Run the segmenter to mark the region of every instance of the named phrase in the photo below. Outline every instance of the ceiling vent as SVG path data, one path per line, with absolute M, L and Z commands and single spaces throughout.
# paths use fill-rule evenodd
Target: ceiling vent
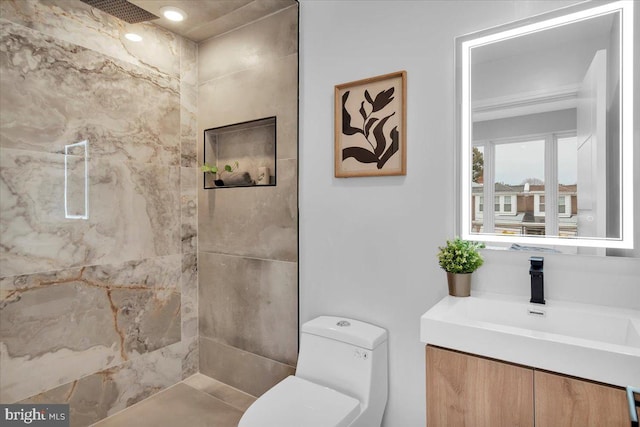
M 133 4 L 126 0 L 80 0 L 89 5 L 112 15 L 131 24 L 158 19 L 159 17 Z

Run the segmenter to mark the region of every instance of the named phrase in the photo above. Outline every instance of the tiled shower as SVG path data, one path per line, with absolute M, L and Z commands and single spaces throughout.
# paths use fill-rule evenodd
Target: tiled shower
M 255 396 L 294 370 L 297 347 L 297 18 L 297 4 L 224 35 L 198 44 L 152 24 L 137 24 L 146 42 L 141 46 L 122 37 L 128 24 L 78 1 L 36 0 L 0 1 L 0 249 L 0 403 L 70 403 L 73 426 L 85 426 L 115 413 L 200 371 Z M 202 190 L 203 129 L 271 116 L 278 117 L 277 164 L 278 186 L 215 190 Z M 86 141 L 86 152 L 72 145 Z
M 200 371 L 255 396 L 259 395 L 292 372 L 296 362 L 298 345 L 297 182 L 297 127 L 298 67 L 297 27 L 298 9 L 295 5 L 272 16 L 222 36 L 200 43 L 198 66 L 198 137 L 201 148 L 204 129 L 273 116 L 277 117 L 276 169 L 277 186 L 205 190 L 199 185 L 198 226 Z

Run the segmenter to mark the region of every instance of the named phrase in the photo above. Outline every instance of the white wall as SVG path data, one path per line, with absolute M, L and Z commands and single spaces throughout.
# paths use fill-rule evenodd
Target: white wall
M 424 347 L 419 340 L 419 317 L 446 294 L 446 280 L 436 261 L 437 247 L 454 234 L 453 206 L 454 122 L 454 40 L 457 36 L 570 4 L 565 1 L 338 1 L 302 0 L 301 4 L 300 119 L 300 316 L 301 323 L 320 314 L 344 315 L 372 322 L 388 329 L 390 349 L 389 365 L 390 393 L 383 426 L 388 427 L 425 426 Z M 333 178 L 333 85 L 405 69 L 408 74 L 408 172 L 406 177 L 359 178 L 339 179 Z M 640 260 L 546 255 L 547 298 L 576 300 L 640 308 Z M 486 263 L 477 274 L 475 288 L 524 295 L 529 293 L 528 254 L 487 252 Z

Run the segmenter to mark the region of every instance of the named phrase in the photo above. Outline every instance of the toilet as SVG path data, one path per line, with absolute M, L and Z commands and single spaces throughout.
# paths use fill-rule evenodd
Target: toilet
M 387 333 L 385 329 L 358 320 L 328 316 L 321 316 L 302 325 L 298 363 L 295 376 L 289 376 L 262 395 L 249 407 L 239 422 L 238 427 L 380 427 L 388 396 Z

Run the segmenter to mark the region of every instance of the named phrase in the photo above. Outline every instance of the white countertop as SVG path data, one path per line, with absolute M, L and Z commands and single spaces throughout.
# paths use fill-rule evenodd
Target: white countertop
M 640 311 L 602 306 L 547 300 L 545 305 L 531 304 L 526 297 L 473 292 L 470 297 L 445 297 L 421 317 L 421 341 L 425 343 L 497 359 L 619 386 L 640 386 Z

